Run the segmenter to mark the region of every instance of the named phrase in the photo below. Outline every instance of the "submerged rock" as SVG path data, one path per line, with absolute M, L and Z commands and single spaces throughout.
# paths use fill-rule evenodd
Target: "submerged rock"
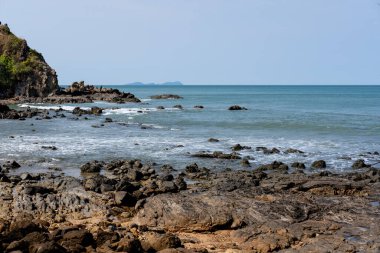
M 314 161 L 311 166 L 313 168 L 319 169 L 326 168 L 326 162 L 323 160 L 316 160 L 318 161 Z
M 234 110 L 232 111 L 237 110 L 249 110 L 247 108 L 239 106 L 240 105 L 234 105 L 232 106 L 231 106 L 227 109 L 230 110 Z
M 358 159 L 360 160 L 357 160 L 353 163 L 352 168 L 354 169 L 358 169 L 371 167 L 371 165 L 367 165 L 363 159 Z
M 184 98 L 178 95 L 170 94 L 162 94 L 160 95 L 154 95 L 149 97 L 152 99 L 182 99 Z

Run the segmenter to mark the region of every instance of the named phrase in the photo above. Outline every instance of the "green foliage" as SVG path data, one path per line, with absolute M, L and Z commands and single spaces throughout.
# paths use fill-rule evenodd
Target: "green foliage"
M 6 88 L 11 86 L 12 82 L 12 78 L 13 64 L 14 66 L 12 59 L 4 55 L 0 55 L 0 88 Z

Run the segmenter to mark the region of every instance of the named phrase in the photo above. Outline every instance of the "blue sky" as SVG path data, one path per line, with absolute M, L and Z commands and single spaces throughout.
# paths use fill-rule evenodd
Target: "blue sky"
M 159 82 L 179 80 L 187 84 L 380 84 L 380 0 L 133 0 L 114 0 L 110 1 L 90 0 L 67 0 L 63 1 L 41 0 L 0 0 L 0 20 L 7 23 L 16 34 L 28 40 L 30 46 L 43 53 L 47 61 L 58 72 L 60 84 L 64 85 L 81 79 L 93 84 L 122 84 L 136 81 L 149 82 Z

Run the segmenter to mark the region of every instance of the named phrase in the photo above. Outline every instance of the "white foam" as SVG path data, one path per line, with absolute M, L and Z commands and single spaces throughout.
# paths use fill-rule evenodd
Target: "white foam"
M 26 108 L 28 107 L 36 109 L 54 110 L 57 110 L 62 109 L 66 111 L 72 111 L 78 106 L 69 106 L 65 105 L 61 106 L 62 105 L 50 106 L 45 105 L 29 104 L 22 104 L 18 107 Z M 89 110 L 92 108 L 88 107 L 80 107 L 81 109 L 85 110 Z
M 145 114 L 152 111 L 157 111 L 157 109 L 155 108 L 119 108 L 115 109 L 105 109 L 103 112 L 104 115 L 124 114 L 129 114 L 134 115 Z

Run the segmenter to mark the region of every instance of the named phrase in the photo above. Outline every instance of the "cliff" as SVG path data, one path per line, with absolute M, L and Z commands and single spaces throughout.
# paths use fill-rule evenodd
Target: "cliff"
M 42 55 L 38 52 L 30 48 L 25 40 L 19 38 L 12 33 L 7 25 L 0 25 L 0 98 L 9 98 L 18 96 L 29 97 L 45 97 L 59 88 L 56 72 L 46 63 Z

